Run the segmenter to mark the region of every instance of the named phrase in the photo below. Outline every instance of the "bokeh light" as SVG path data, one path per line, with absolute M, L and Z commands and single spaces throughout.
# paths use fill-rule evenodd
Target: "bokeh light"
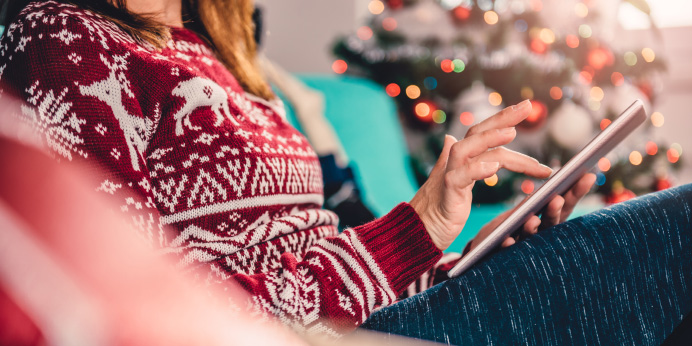
M 614 86 L 620 86 L 624 84 L 624 76 L 619 72 L 613 72 L 611 75 L 611 81 Z
M 682 147 L 681 145 L 677 143 L 672 143 L 670 147 L 671 148 L 675 150 L 676 150 L 679 155 L 682 155 L 683 151 Z
M 548 111 L 547 106 L 543 102 L 536 100 L 531 100 L 532 109 L 530 113 L 524 121 L 529 124 L 535 124 L 540 121 L 544 120 L 546 116 Z
M 421 94 L 420 88 L 418 86 L 414 85 L 410 85 L 406 88 L 405 92 L 407 96 L 411 99 L 417 99 Z
M 677 163 L 680 157 L 680 153 L 675 150 L 674 148 L 670 148 L 667 152 L 667 159 L 672 163 Z
M 493 186 L 494 186 L 498 183 L 499 179 L 496 173 L 492 176 L 484 179 L 485 184 L 492 187 Z
M 473 114 L 470 112 L 464 112 L 460 114 L 460 121 L 462 124 L 463 125 L 467 126 L 471 126 L 475 120 Z
M 396 29 L 397 27 L 397 22 L 394 18 L 390 17 L 386 17 L 388 18 L 383 19 L 382 24 L 383 29 L 387 31 L 392 31 Z
M 531 4 L 533 11 L 540 12 L 543 8 L 543 4 L 541 0 L 532 0 L 531 3 Z
M 495 92 L 491 92 L 489 95 L 488 99 L 489 103 L 493 106 L 499 106 L 502 102 L 502 97 L 499 93 Z
M 484 14 L 484 19 L 487 24 L 493 25 L 498 23 L 499 19 L 499 17 L 497 13 L 493 11 L 486 11 Z
M 395 97 L 399 95 L 401 90 L 400 89 L 399 85 L 398 85 L 395 83 L 391 83 L 387 85 L 385 89 L 386 93 L 391 97 Z
M 629 51 L 624 54 L 624 59 L 625 63 L 629 66 L 632 66 L 636 65 L 638 59 L 637 58 L 636 54 L 633 52 Z
M 604 157 L 600 159 L 599 160 L 597 166 L 602 172 L 606 172 L 611 169 L 611 164 L 610 160 Z
M 584 38 L 590 38 L 592 35 L 592 29 L 589 25 L 585 24 L 581 24 L 583 25 L 580 25 L 578 31 L 580 36 Z
M 528 29 L 528 25 L 526 21 L 522 19 L 518 19 L 520 20 L 515 21 L 514 28 L 519 32 L 526 32 Z
M 550 89 L 550 97 L 555 100 L 557 100 L 561 99 L 563 95 L 562 90 L 560 87 L 554 86 Z
M 611 52 L 603 48 L 598 48 L 591 50 L 588 54 L 587 59 L 590 66 L 597 70 L 601 70 L 607 65 L 611 65 L 613 62 L 613 57 Z
M 432 90 L 436 89 L 438 84 L 437 80 L 433 77 L 426 77 L 424 80 L 424 87 L 429 90 Z
M 546 43 L 539 39 L 532 39 L 530 45 L 531 50 L 535 52 L 535 53 L 542 54 L 546 52 L 548 47 Z
M 458 73 L 463 72 L 466 66 L 464 62 L 460 59 L 454 59 L 452 62 L 454 67 L 453 70 L 454 72 Z
M 592 111 L 596 111 L 600 110 L 601 106 L 601 102 L 597 100 L 593 99 L 589 99 L 588 102 L 588 106 Z
M 580 42 L 578 37 L 575 35 L 567 35 L 566 38 L 566 42 L 567 46 L 571 48 L 575 48 L 579 47 Z
M 357 36 L 362 40 L 369 40 L 373 35 L 372 29 L 370 27 L 366 26 L 361 26 L 357 31 Z
M 372 0 L 368 5 L 368 9 L 372 14 L 377 15 L 381 14 L 384 10 L 385 7 L 383 2 L 379 0 Z
M 455 67 L 453 62 L 449 59 L 443 59 L 440 64 L 442 71 L 446 73 L 450 73 L 453 72 Z
M 584 84 L 591 84 L 591 83 L 593 79 L 593 74 L 588 71 L 584 70 L 580 72 L 579 77 L 580 82 Z
M 636 151 L 632 151 L 629 156 L 629 160 L 631 164 L 636 166 L 641 164 L 643 159 L 643 158 L 640 152 L 635 150 Z
M 604 185 L 606 181 L 606 177 L 603 173 L 599 172 L 597 173 L 596 174 L 596 180 L 595 184 L 598 186 L 600 186 Z
M 430 105 L 429 105 L 425 102 L 418 102 L 414 108 L 414 110 L 417 116 L 421 118 L 428 117 L 426 116 L 430 115 L 431 111 Z
M 459 6 L 455 8 L 453 12 L 455 16 L 459 19 L 464 20 L 468 19 L 470 16 L 470 9 L 467 8 L 463 6 Z
M 658 147 L 656 143 L 652 141 L 648 141 L 645 146 L 645 150 L 647 154 L 652 156 L 657 154 L 658 152 Z
M 589 11 L 589 10 L 586 4 L 580 2 L 576 4 L 574 10 L 576 15 L 579 17 L 583 18 L 587 16 Z
M 555 42 L 555 35 L 553 31 L 547 28 L 543 28 L 540 32 L 539 36 L 542 41 L 547 44 L 551 44 Z
M 664 117 L 662 113 L 658 112 L 654 112 L 651 116 L 651 121 L 654 127 L 662 127 L 664 124 Z
M 446 114 L 444 111 L 440 110 L 434 110 L 432 114 L 432 118 L 435 123 L 441 124 L 445 122 L 446 120 Z
M 647 47 L 642 50 L 642 55 L 645 61 L 648 62 L 652 62 L 654 61 L 656 56 L 654 51 L 650 48 Z
M 343 60 L 339 59 L 339 60 L 334 61 L 332 65 L 332 69 L 335 73 L 340 74 L 342 74 L 346 72 L 348 68 L 348 67 L 347 63 Z
M 522 192 L 526 194 L 530 194 L 534 191 L 535 185 L 533 181 L 526 179 L 528 180 L 524 180 L 521 184 L 521 188 Z
M 600 128 L 601 130 L 605 130 L 611 123 L 611 120 L 607 119 L 602 119 L 600 123 Z
M 597 86 L 595 86 L 591 88 L 590 93 L 591 98 L 597 101 L 602 101 L 604 97 L 604 93 L 603 89 Z
M 534 97 L 534 92 L 532 88 L 527 86 L 523 87 L 522 87 L 520 91 L 521 97 L 524 99 L 533 99 Z

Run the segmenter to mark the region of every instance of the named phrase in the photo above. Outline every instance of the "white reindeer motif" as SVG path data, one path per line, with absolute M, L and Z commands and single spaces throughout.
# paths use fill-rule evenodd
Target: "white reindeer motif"
M 180 97 L 185 99 L 185 103 L 181 109 L 173 116 L 176 121 L 176 128 L 175 133 L 179 136 L 183 134 L 183 123 L 192 130 L 200 130 L 201 128 L 197 126 L 193 126 L 189 118 L 190 114 L 199 107 L 210 106 L 216 117 L 215 127 L 221 125 L 224 119 L 224 115 L 231 120 L 234 125 L 239 125 L 230 112 L 228 104 L 228 95 L 219 85 L 210 80 L 199 77 L 195 77 L 189 80 L 180 82 L 172 91 L 172 95 Z
M 134 94 L 130 89 L 130 84 L 125 75 L 128 53 L 121 56 L 113 56 L 115 62 L 111 63 L 107 57 L 101 54 L 100 58 L 105 65 L 109 68 L 110 72 L 107 78 L 103 80 L 97 81 L 88 86 L 79 85 L 79 89 L 82 95 L 95 97 L 101 101 L 105 102 L 112 110 L 114 117 L 118 120 L 120 127 L 124 134 L 130 157 L 133 170 L 140 171 L 139 154 L 145 152 L 148 139 L 152 132 L 153 120 L 143 118 L 129 114 L 123 103 L 123 97 L 122 93 L 124 92 L 130 97 L 134 98 Z

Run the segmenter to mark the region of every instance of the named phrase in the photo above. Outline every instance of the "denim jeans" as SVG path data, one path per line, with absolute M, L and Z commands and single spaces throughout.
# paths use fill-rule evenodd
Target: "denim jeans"
M 457 345 L 558 345 L 575 344 L 660 345 L 692 309 L 692 185 L 686 185 L 637 198 L 555 226 L 493 255 L 459 277 L 449 280 L 374 313 L 362 327 L 367 329 Z

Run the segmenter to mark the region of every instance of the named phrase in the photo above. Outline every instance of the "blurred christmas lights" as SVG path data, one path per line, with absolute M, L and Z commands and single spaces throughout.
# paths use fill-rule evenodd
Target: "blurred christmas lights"
M 611 169 L 611 164 L 610 160 L 604 157 L 600 159 L 599 160 L 597 166 L 602 172 L 606 172 Z
M 488 186 L 494 186 L 498 183 L 499 179 L 496 173 L 494 175 L 488 178 L 484 179 L 485 184 Z
M 392 31 L 396 29 L 397 27 L 397 22 L 394 18 L 390 17 L 386 17 L 388 18 L 383 19 L 382 24 L 383 29 L 387 31 Z
M 664 123 L 664 116 L 659 112 L 654 112 L 651 116 L 651 121 L 654 127 L 662 127 Z
M 487 24 L 492 25 L 497 24 L 499 20 L 499 17 L 497 13 L 493 11 L 486 11 L 484 14 L 484 19 Z
M 632 151 L 629 156 L 629 160 L 631 164 L 636 166 L 641 164 L 643 159 L 643 158 L 640 152 L 638 151 Z
M 652 156 L 657 154 L 658 152 L 658 148 L 657 144 L 651 141 L 649 141 L 646 143 L 645 150 L 647 154 Z
M 611 124 L 611 120 L 607 119 L 602 119 L 599 125 L 600 129 L 603 130 L 604 130 Z
M 521 184 L 521 189 L 523 193 L 528 194 L 532 193 L 534 190 L 535 186 L 533 181 L 526 179 L 528 180 L 524 180 Z
M 339 59 L 339 60 L 334 61 L 332 65 L 332 69 L 335 73 L 340 74 L 342 74 L 346 72 L 348 68 L 348 67 L 347 63 L 343 60 Z
M 406 89 L 405 91 L 407 96 L 411 99 L 417 99 L 421 94 L 420 88 L 418 86 L 414 85 L 409 85 Z
M 368 4 L 368 8 L 371 13 L 375 15 L 377 15 L 383 12 L 385 7 L 383 2 L 378 0 L 373 0 Z
M 468 126 L 472 125 L 474 121 L 474 117 L 472 113 L 470 112 L 462 112 L 460 115 L 460 121 L 463 125 Z
M 642 51 L 642 55 L 645 61 L 651 63 L 649 62 L 653 62 L 655 59 L 655 52 L 650 48 L 644 48 Z
M 362 40 L 369 40 L 373 35 L 372 29 L 370 27 L 366 26 L 361 26 L 357 31 L 357 36 Z
M 391 97 L 397 97 L 400 93 L 400 88 L 397 84 L 393 83 L 391 83 L 387 85 L 385 89 L 386 93 Z

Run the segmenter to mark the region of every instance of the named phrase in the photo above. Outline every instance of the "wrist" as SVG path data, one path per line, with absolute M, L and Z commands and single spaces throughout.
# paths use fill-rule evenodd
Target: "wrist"
M 446 250 L 450 244 L 443 241 L 437 226 L 439 223 L 434 222 L 436 218 L 431 214 L 435 214 L 429 209 L 429 204 L 419 199 L 416 195 L 409 203 L 419 217 L 425 228 L 426 232 L 434 245 L 441 251 Z

